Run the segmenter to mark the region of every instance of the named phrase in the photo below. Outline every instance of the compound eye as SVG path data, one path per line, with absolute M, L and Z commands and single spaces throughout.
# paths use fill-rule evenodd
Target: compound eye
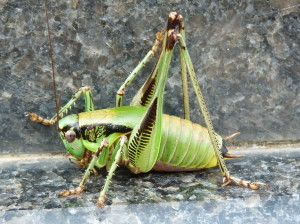
M 71 130 L 68 130 L 65 134 L 65 138 L 69 143 L 73 142 L 76 137 L 76 135 L 75 131 Z

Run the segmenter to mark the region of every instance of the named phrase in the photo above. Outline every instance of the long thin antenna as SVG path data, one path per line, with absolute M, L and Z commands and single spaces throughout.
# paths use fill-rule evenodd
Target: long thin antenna
M 59 107 L 57 99 L 56 81 L 55 73 L 54 68 L 53 50 L 52 46 L 51 37 L 50 28 L 49 24 L 48 13 L 47 0 L 44 0 L 45 16 L 47 26 L 48 34 L 49 51 L 51 63 L 52 69 L 53 88 L 54 93 L 54 97 L 56 109 L 57 119 L 57 123 L 59 120 Z

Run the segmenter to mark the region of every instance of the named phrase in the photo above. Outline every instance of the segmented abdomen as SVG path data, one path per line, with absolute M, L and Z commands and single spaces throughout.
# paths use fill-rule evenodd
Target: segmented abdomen
M 214 151 L 213 146 L 211 143 L 207 128 L 203 127 L 200 125 L 187 120 L 182 119 L 177 117 L 163 114 L 163 132 L 158 160 L 170 165 L 191 168 L 207 168 L 212 167 L 217 165 L 217 160 Z M 222 138 L 218 135 L 218 141 L 222 142 Z

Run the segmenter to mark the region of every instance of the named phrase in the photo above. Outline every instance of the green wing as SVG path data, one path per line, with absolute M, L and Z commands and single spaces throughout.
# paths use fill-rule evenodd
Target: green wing
M 148 79 L 142 87 L 134 97 L 131 103 L 132 106 L 138 106 L 138 105 L 147 107 L 148 108 L 132 131 L 128 144 L 128 156 L 131 163 L 142 172 L 147 172 L 152 169 L 156 162 L 159 152 L 161 140 L 162 132 L 163 99 L 166 80 L 168 75 L 169 67 L 174 47 L 178 37 L 175 29 L 178 24 L 180 19 L 178 14 L 174 13 L 171 13 L 168 19 L 167 29 L 165 33 L 161 52 L 155 67 Z
M 128 153 L 130 162 L 142 172 L 148 172 L 155 165 L 159 152 L 162 133 L 163 96 L 166 80 L 173 51 L 173 48 L 166 48 L 168 39 L 167 33 L 164 39 L 163 48 L 155 67 L 152 73 L 141 90 L 142 90 L 135 99 L 134 105 L 142 105 L 147 106 L 147 110 L 134 128 L 130 137 L 128 145 Z
M 152 169 L 156 161 L 158 156 L 161 138 L 161 113 L 159 115 L 157 98 L 155 98 L 142 118 L 139 122 L 134 128 L 130 137 L 128 147 L 128 151 L 129 159 L 132 164 L 133 165 L 138 168 L 143 172 L 147 172 Z

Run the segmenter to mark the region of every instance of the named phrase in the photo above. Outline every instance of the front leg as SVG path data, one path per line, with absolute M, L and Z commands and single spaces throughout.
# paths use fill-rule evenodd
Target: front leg
M 35 113 L 25 112 L 24 115 L 29 117 L 32 122 L 35 122 L 40 123 L 46 126 L 49 126 L 55 124 L 50 121 L 52 120 L 46 119 L 40 116 Z
M 108 147 L 108 143 L 107 139 L 104 138 L 101 143 L 100 146 L 97 151 L 96 154 L 93 155 L 93 158 L 85 172 L 85 173 L 82 180 L 77 188 L 69 190 L 64 190 L 60 192 L 60 195 L 66 197 L 70 195 L 73 195 L 81 193 L 83 190 L 86 182 L 90 174 L 94 169 L 94 167 L 99 157 L 101 152 L 104 148 Z
M 75 103 L 83 93 L 84 96 L 85 102 L 85 110 L 86 112 L 95 110 L 94 109 L 94 105 L 92 96 L 89 87 L 83 87 L 79 89 L 79 90 L 65 106 L 60 109 L 58 117 L 63 117 L 63 114 L 68 112 Z M 40 123 L 44 125 L 52 125 L 56 123 L 57 121 L 57 114 L 54 116 L 49 120 L 42 117 L 34 113 L 26 112 L 25 111 L 25 116 L 27 116 L 29 117 L 31 121 Z

